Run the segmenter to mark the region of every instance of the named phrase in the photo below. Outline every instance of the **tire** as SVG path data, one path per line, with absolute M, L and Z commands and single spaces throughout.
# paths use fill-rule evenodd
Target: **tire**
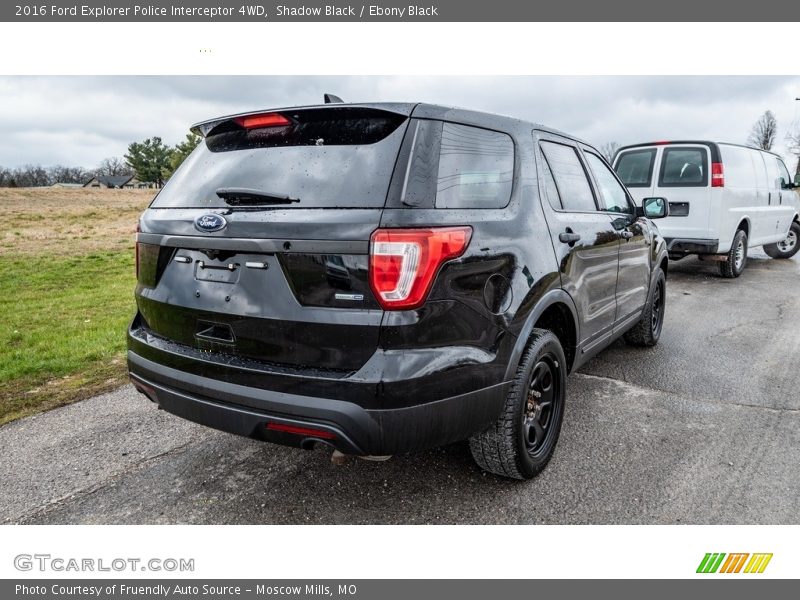
M 782 241 L 775 244 L 764 245 L 763 248 L 766 254 L 772 258 L 777 259 L 788 259 L 795 255 L 800 249 L 800 223 L 794 221 L 791 225 L 787 237 Z
M 739 229 L 736 233 L 727 256 L 727 260 L 719 263 L 719 270 L 721 275 L 726 278 L 736 278 L 740 276 L 744 269 L 747 261 L 747 235 L 744 230 Z
M 496 475 L 517 479 L 531 479 L 543 470 L 553 454 L 559 435 L 563 419 L 566 393 L 566 378 L 567 364 L 562 347 L 558 339 L 551 331 L 535 328 L 520 361 L 502 412 L 497 421 L 486 430 L 471 437 L 469 443 L 473 458 L 482 469 Z
M 657 344 L 662 330 L 665 313 L 666 291 L 666 279 L 664 271 L 659 268 L 658 273 L 646 306 L 638 323 L 623 335 L 625 340 L 629 345 L 644 347 L 651 347 Z

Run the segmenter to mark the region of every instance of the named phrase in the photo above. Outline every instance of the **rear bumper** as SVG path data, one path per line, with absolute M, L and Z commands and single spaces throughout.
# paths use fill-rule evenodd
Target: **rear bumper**
M 128 363 L 131 379 L 137 389 L 170 413 L 213 428 L 256 439 L 292 446 L 308 447 L 316 443 L 326 443 L 345 453 L 361 455 L 386 455 L 425 449 L 464 439 L 495 421 L 501 409 L 510 383 L 502 383 L 464 394 L 394 409 L 367 409 L 352 402 L 256 388 L 181 370 L 148 359 L 129 349 Z M 270 429 L 270 424 L 312 431 L 298 434 Z M 408 394 L 415 394 L 413 382 L 409 382 Z
M 668 252 L 676 254 L 717 254 L 720 240 L 714 239 L 682 238 L 671 238 L 665 237 L 665 241 L 667 245 Z

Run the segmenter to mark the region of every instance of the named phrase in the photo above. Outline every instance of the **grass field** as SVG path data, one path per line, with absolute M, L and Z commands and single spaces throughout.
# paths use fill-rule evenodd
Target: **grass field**
M 133 245 L 137 218 L 152 198 L 153 191 L 60 189 L 44 188 L 13 189 L 3 188 L 0 192 L 0 208 L 7 227 L 0 234 L 0 397 L 0 424 L 111 389 L 126 381 L 123 355 L 125 327 L 133 314 L 134 260 Z

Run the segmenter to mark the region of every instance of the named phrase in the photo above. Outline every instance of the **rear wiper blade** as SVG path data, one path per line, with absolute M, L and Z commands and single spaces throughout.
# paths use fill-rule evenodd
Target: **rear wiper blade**
M 288 204 L 300 202 L 300 198 L 295 198 L 288 195 L 274 193 L 248 188 L 221 188 L 216 190 L 216 195 L 222 199 L 228 204 L 234 206 L 253 206 L 273 204 Z

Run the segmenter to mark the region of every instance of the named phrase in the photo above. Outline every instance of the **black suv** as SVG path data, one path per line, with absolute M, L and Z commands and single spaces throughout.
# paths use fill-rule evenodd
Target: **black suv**
M 531 478 L 545 466 L 556 444 L 564 412 L 566 376 L 621 335 L 636 345 L 655 345 L 663 325 L 667 260 L 665 243 L 648 217 L 664 217 L 669 209 L 663 198 L 647 199 L 638 210 L 617 177 L 596 149 L 567 135 L 513 118 L 425 104 L 330 104 L 237 115 L 204 122 L 193 127 L 205 140 L 175 173 L 142 216 L 137 241 L 137 312 L 128 333 L 128 365 L 134 386 L 170 413 L 216 428 L 262 440 L 307 448 L 321 443 L 353 455 L 391 455 L 467 439 L 480 467 L 507 477 Z

